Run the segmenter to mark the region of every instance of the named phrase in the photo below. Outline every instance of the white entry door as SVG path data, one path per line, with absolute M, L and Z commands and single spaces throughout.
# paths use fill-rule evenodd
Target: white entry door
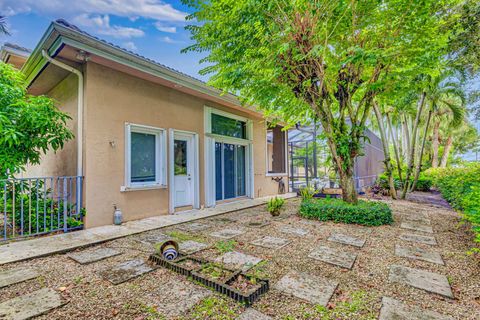
M 195 199 L 195 178 L 195 159 L 194 138 L 194 134 L 180 133 L 174 132 L 173 151 L 173 160 L 174 192 L 173 198 L 174 202 L 174 207 L 193 206 Z

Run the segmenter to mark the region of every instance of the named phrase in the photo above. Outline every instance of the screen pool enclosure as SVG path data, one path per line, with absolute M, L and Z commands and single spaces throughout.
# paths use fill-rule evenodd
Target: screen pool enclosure
M 327 188 L 335 188 L 339 187 L 339 180 L 334 171 L 330 157 L 329 149 L 325 141 L 321 136 L 322 131 L 318 123 L 305 126 L 298 125 L 288 131 L 289 178 L 289 187 L 290 191 L 295 192 L 306 186 L 313 186 L 318 189 Z M 383 173 L 384 163 L 383 165 L 384 155 L 380 138 L 368 129 L 364 132 L 367 138 L 363 145 L 363 155 L 356 158 L 354 168 L 354 176 L 356 188 L 358 192 L 362 192 L 365 187 L 372 186 L 375 182 L 379 174 Z

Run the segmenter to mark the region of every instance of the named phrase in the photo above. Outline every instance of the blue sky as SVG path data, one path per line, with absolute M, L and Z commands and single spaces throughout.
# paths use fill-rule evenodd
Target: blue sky
M 191 44 L 188 31 L 183 30 L 186 24 L 185 17 L 189 12 L 189 8 L 185 6 L 178 0 L 11 0 L 0 0 L 0 15 L 7 16 L 11 36 L 0 36 L 0 44 L 7 41 L 29 48 L 33 49 L 51 22 L 56 19 L 63 18 L 91 34 L 200 79 L 207 81 L 207 77 L 199 76 L 198 71 L 202 68 L 198 61 L 203 57 L 196 53 L 181 54 L 180 50 Z M 478 77 L 471 85 L 478 88 L 479 84 Z M 465 157 L 473 158 L 474 154 L 470 153 Z M 476 125 L 480 130 L 480 123 L 476 121 Z
M 206 80 L 197 73 L 201 68 L 198 61 L 203 57 L 195 53 L 183 54 L 179 51 L 191 43 L 188 32 L 184 30 L 186 24 L 185 19 L 189 8 L 177 0 L 78 0 L 74 1 L 58 0 L 0 0 L 0 15 L 6 15 L 11 36 L 0 36 L 0 43 L 11 42 L 28 48 L 33 49 L 51 22 L 56 19 L 63 18 L 84 30 L 98 37 L 135 52 L 193 76 Z

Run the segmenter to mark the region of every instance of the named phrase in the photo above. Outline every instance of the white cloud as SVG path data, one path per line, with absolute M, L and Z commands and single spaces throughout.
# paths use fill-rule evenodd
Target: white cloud
M 130 41 L 126 42 L 124 42 L 123 45 L 124 48 L 131 51 L 137 51 L 138 48 L 136 46 L 134 42 Z
M 128 27 L 119 26 L 115 25 L 111 26 L 110 23 L 110 19 L 109 15 L 95 15 L 81 14 L 81 15 L 74 17 L 72 21 L 77 25 L 94 29 L 96 33 L 103 35 L 111 36 L 117 38 L 125 38 L 140 37 L 144 36 L 144 32 L 140 29 Z
M 172 38 L 168 36 L 163 36 L 165 37 L 161 37 L 158 39 L 162 42 L 168 43 L 170 44 L 181 43 L 183 42 L 178 40 L 172 39 Z
M 167 26 L 161 23 L 162 22 L 157 22 L 153 25 L 155 25 L 156 29 L 162 32 L 169 33 L 176 33 L 177 29 L 175 26 Z
M 0 3 L 0 10 L 3 14 L 12 15 L 23 13 L 34 12 L 46 13 L 60 17 L 70 17 L 82 14 L 113 15 L 134 19 L 138 17 L 162 21 L 175 21 L 179 22 L 185 20 L 186 13 L 172 7 L 172 5 L 160 0 L 79 0 L 75 1 L 55 0 L 2 0 Z

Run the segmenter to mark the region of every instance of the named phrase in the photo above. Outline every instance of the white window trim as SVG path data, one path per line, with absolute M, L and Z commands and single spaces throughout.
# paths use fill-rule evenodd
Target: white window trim
M 285 172 L 281 173 L 270 173 L 268 170 L 269 163 L 268 154 L 268 145 L 267 132 L 269 129 L 267 123 L 265 126 L 265 148 L 266 168 L 265 166 L 266 172 L 266 176 L 269 177 L 280 177 L 288 176 L 288 170 L 289 172 L 288 163 L 288 133 L 289 132 L 285 131 L 284 139 L 285 139 L 284 143 L 285 147 L 285 155 L 284 159 L 285 163 Z
M 204 114 L 205 118 L 205 133 L 213 137 L 217 140 L 222 139 L 232 139 L 236 141 L 251 142 L 253 138 L 253 122 L 251 119 L 241 116 L 224 111 L 216 109 L 212 107 L 205 106 L 205 110 Z M 212 133 L 212 128 L 211 115 L 216 114 L 229 118 L 241 121 L 246 123 L 246 139 L 244 139 L 233 137 L 220 135 Z
M 125 123 L 125 184 L 121 187 L 121 191 L 147 190 L 152 189 L 167 188 L 167 175 L 166 171 L 167 155 L 167 151 L 166 147 L 167 143 L 167 137 L 166 130 L 162 128 L 158 128 L 150 126 L 129 123 Z M 152 182 L 131 182 L 131 133 L 134 132 L 152 134 L 156 136 L 155 146 L 156 144 L 156 179 Z

